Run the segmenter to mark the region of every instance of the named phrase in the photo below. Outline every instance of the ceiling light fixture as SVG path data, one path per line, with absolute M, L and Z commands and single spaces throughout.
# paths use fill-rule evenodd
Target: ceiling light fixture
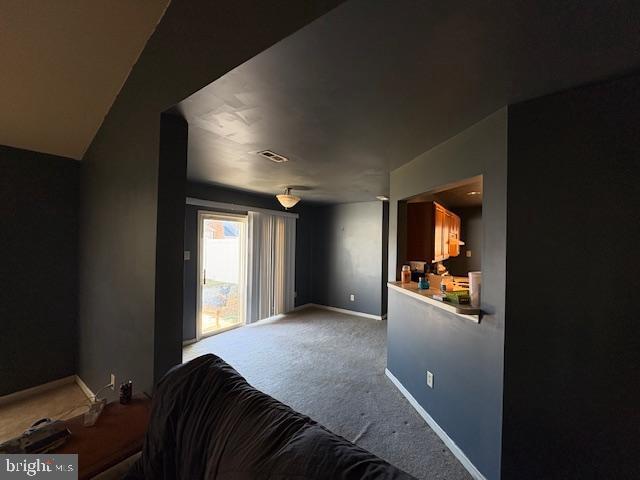
M 300 197 L 290 194 L 291 188 L 286 186 L 284 193 L 276 195 L 276 197 L 280 204 L 286 209 L 292 208 L 294 206 L 300 201 Z
M 381 201 L 388 201 L 389 199 L 389 197 L 384 195 L 379 195 L 375 197 L 377 198 L 376 199 L 380 200 Z
M 475 195 L 479 195 L 482 193 L 478 191 L 471 191 L 466 194 L 472 196 Z

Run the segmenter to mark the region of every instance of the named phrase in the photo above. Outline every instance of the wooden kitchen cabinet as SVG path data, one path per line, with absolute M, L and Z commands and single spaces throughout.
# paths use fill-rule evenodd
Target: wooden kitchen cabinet
M 460 239 L 461 222 L 460 217 L 452 212 L 450 212 L 449 223 L 448 250 L 449 257 L 454 257 L 459 255 L 460 253 L 461 237 Z
M 443 261 L 450 257 L 459 255 L 460 251 L 459 245 L 460 237 L 460 217 L 436 202 L 407 203 L 407 241 L 406 260 L 424 261 L 433 263 Z
M 434 224 L 434 208 L 432 202 L 407 203 L 407 256 L 406 260 L 414 260 L 430 262 L 434 254 L 434 235 L 428 233 L 433 232 Z
M 439 262 L 449 258 L 449 247 L 448 249 L 449 241 L 450 221 L 451 213 L 438 203 L 434 202 L 435 214 L 435 235 L 434 239 L 435 245 L 433 262 Z

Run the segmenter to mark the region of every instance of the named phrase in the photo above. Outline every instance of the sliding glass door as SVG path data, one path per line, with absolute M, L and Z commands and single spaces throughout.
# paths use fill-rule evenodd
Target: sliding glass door
M 201 338 L 245 324 L 246 308 L 245 304 L 246 296 L 247 217 L 242 215 L 220 214 L 201 210 L 198 215 L 199 231 L 199 272 L 197 337 Z

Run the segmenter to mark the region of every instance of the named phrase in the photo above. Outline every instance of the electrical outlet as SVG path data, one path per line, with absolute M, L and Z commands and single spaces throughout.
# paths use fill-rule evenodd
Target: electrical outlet
M 352 294 L 350 296 L 350 301 L 353 301 L 351 302 L 355 301 L 355 296 L 356 295 Z
M 433 388 L 434 378 L 433 372 L 427 371 L 426 376 L 426 383 L 428 387 Z
M 110 384 L 110 389 L 114 391 L 115 391 L 116 379 L 115 374 L 111 373 L 110 378 L 111 386 Z
M 466 250 L 466 257 L 468 257 L 468 258 L 472 256 L 472 254 L 471 250 Z

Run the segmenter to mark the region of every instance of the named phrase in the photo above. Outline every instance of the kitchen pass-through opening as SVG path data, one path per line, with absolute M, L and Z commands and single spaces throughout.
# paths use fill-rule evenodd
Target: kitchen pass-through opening
M 442 289 L 448 293 L 461 292 L 456 299 L 469 290 L 470 275 L 473 271 L 474 282 L 481 278 L 483 239 L 482 205 L 483 201 L 483 178 L 479 175 L 398 201 L 397 280 L 402 280 L 402 267 L 409 268 L 412 282 L 419 282 L 420 278 L 426 279 L 431 289 L 438 290 L 443 285 Z M 474 303 L 479 303 L 481 298 L 477 297 Z

